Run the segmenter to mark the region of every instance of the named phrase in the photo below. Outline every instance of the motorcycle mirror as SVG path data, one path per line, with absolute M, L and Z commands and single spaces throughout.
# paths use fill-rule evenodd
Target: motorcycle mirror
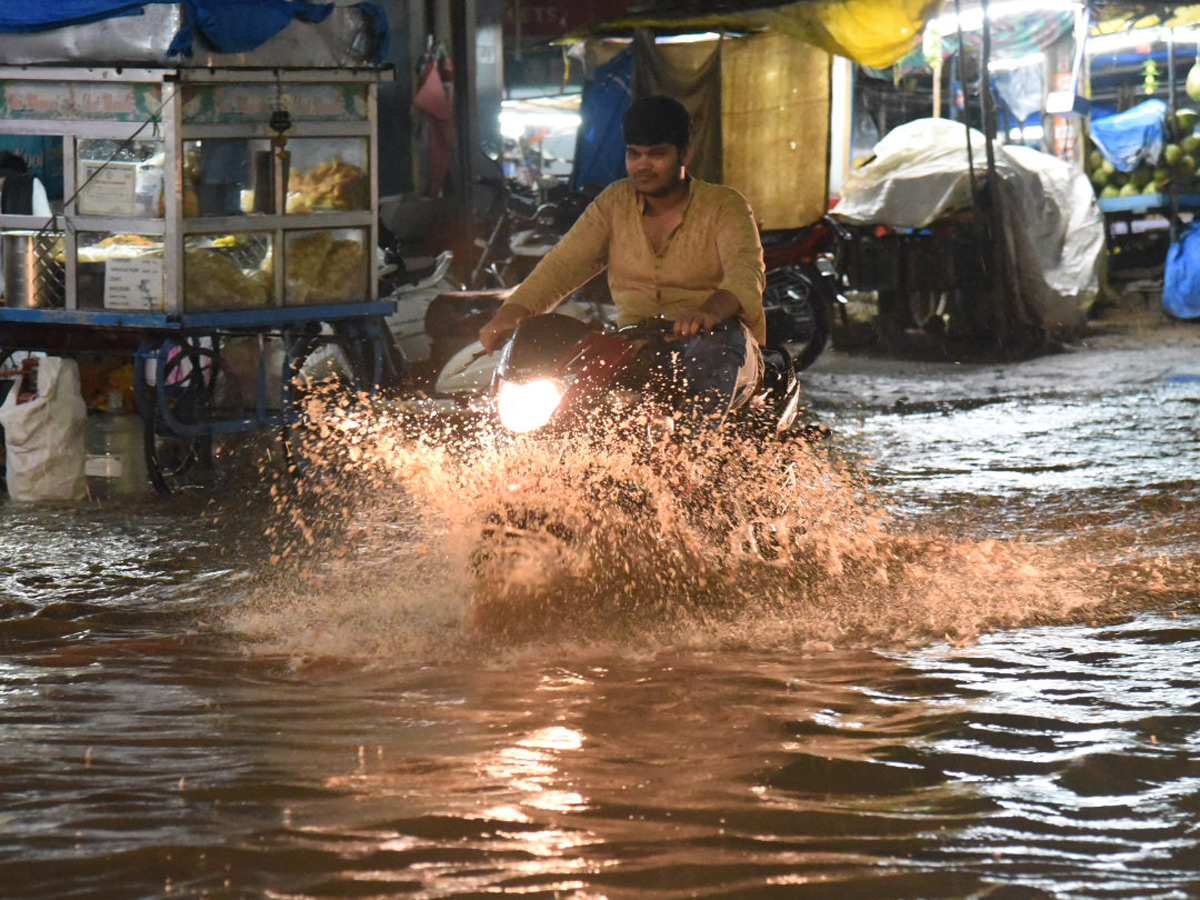
M 493 162 L 499 162 L 501 155 L 501 150 L 498 144 L 494 141 L 490 139 L 484 139 L 480 144 L 480 148 L 484 155 L 486 157 Z

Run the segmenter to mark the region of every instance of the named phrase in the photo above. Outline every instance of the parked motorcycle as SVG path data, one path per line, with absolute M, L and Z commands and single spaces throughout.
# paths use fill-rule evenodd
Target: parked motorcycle
M 824 216 L 816 222 L 801 229 L 763 232 L 762 237 L 767 281 L 763 297 L 767 326 L 767 346 L 785 348 L 792 357 L 797 371 L 805 370 L 821 355 L 830 340 L 836 310 L 844 313 L 846 299 L 841 292 L 844 251 L 851 237 L 847 229 L 831 217 Z
M 512 286 L 524 279 L 576 220 L 591 199 L 589 195 L 571 189 L 564 184 L 529 186 L 499 173 L 479 178 L 479 184 L 492 192 L 492 199 L 482 219 L 483 231 L 475 242 L 480 251 L 467 279 L 467 286 L 473 290 L 499 289 Z M 499 158 L 485 149 L 485 154 L 497 162 Z

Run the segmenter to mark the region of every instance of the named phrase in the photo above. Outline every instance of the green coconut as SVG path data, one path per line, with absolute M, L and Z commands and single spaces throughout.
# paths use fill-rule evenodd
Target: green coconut
M 1189 71 L 1187 76 L 1185 90 L 1189 98 L 1200 103 L 1200 59 L 1198 59 Z
M 1110 184 L 1104 187 L 1100 193 L 1099 197 L 1102 199 L 1113 199 L 1120 196 L 1120 189 L 1114 185 Z

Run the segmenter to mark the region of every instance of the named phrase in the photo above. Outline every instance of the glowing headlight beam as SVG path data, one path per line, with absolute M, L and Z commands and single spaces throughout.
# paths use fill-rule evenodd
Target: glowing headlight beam
M 497 411 L 502 426 L 516 433 L 524 433 L 538 429 L 547 424 L 562 400 L 564 388 L 553 379 L 545 378 L 526 383 L 502 382 L 497 395 Z

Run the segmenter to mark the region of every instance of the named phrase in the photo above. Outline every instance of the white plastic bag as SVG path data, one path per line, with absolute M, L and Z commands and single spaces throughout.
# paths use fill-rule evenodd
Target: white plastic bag
M 85 431 L 87 412 L 81 393 L 78 365 L 74 360 L 46 356 L 37 361 L 37 397 L 22 403 L 18 403 L 19 387 L 11 389 L 0 408 L 0 427 L 4 428 L 7 463 L 7 490 L 13 501 L 79 500 L 85 495 Z

